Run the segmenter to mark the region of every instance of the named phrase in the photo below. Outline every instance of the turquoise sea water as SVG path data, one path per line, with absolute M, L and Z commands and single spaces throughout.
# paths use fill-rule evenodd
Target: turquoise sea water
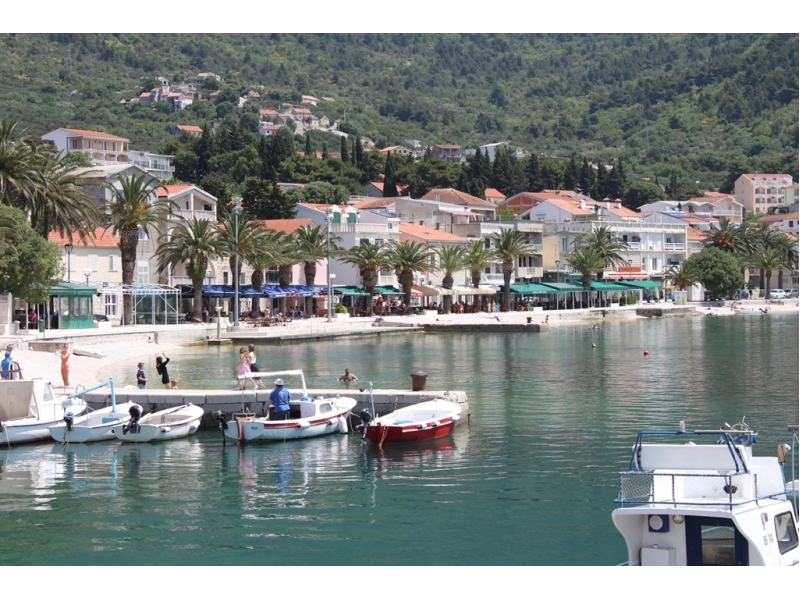
M 689 428 L 708 428 L 745 418 L 760 435 L 755 454 L 773 455 L 778 444 L 791 441 L 785 426 L 798 423 L 798 316 L 774 314 L 767 317 L 668 319 L 602 323 L 597 332 L 582 324 L 560 326 L 542 334 L 415 334 L 258 347 L 261 369 L 304 368 L 309 387 L 331 387 L 346 366 L 377 388 L 409 388 L 411 371 L 428 372 L 428 389 L 467 391 L 471 416 L 450 438 L 435 445 L 378 448 L 363 445 L 358 435 L 328 437 L 280 444 L 223 447 L 219 431 L 204 431 L 189 439 L 158 444 L 40 445 L 0 450 L 0 565 L 275 565 L 275 555 L 288 565 L 613 565 L 625 560 L 625 546 L 609 519 L 617 493 L 618 472 L 626 468 L 637 431 L 647 428 L 675 428 L 682 419 Z M 188 349 L 171 357 L 170 372 L 184 387 L 231 388 L 236 362 L 236 348 Z M 122 383 L 133 383 L 135 364 L 117 366 L 102 374 Z

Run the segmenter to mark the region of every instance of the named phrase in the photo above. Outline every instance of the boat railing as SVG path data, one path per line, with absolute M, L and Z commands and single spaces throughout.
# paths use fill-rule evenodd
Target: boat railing
M 615 502 L 619 504 L 649 504 L 669 506 L 685 505 L 733 507 L 763 500 L 783 496 L 784 490 L 758 490 L 758 475 L 708 473 L 664 472 L 635 471 L 620 472 L 619 495 Z

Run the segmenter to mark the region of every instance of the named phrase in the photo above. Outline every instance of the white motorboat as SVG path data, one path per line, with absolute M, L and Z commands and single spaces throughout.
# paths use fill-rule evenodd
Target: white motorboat
M 104 382 L 72 394 L 68 398 L 79 397 L 86 393 L 110 385 L 110 397 L 111 405 L 95 411 L 88 412 L 78 417 L 65 417 L 63 422 L 49 427 L 50 435 L 55 441 L 65 443 L 73 442 L 82 443 L 116 439 L 112 429 L 117 425 L 121 425 L 130 418 L 129 412 L 131 408 L 138 405 L 132 402 L 127 402 L 117 406 L 113 378 Z
M 73 354 L 79 356 L 84 356 L 98 358 L 102 358 L 106 357 L 105 352 L 99 349 L 90 348 L 82 347 L 77 347 L 73 346 L 72 351 Z
M 634 445 L 629 470 L 621 472 L 618 503 L 624 505 L 611 513 L 613 522 L 627 543 L 628 565 L 654 566 L 659 565 L 797 565 L 799 560 L 797 508 L 787 499 L 783 468 L 777 457 L 755 457 L 751 451 L 757 435 L 743 422 L 735 426 L 706 431 L 687 431 L 682 423 L 678 431 L 641 431 Z M 673 443 L 645 443 L 654 438 Z
M 0 445 L 9 445 L 50 439 L 49 427 L 57 424 L 65 418 L 74 418 L 87 411 L 87 405 L 82 399 L 63 395 L 55 395 L 49 382 L 38 379 L 31 380 L 0 380 Z
M 348 397 L 313 398 L 308 396 L 303 370 L 289 370 L 276 372 L 259 372 L 258 376 L 262 378 L 299 376 L 301 384 L 301 397 L 290 401 L 289 419 L 281 420 L 271 420 L 271 412 L 263 417 L 257 417 L 252 414 L 234 414 L 230 422 L 223 413 L 217 414 L 224 436 L 241 441 L 279 441 L 320 436 L 336 432 L 347 433 L 348 429 L 346 415 L 358 404 L 355 399 Z
M 136 405 L 131 409 L 129 421 L 115 426 L 112 431 L 116 438 L 124 442 L 150 442 L 174 439 L 188 436 L 194 434 L 199 428 L 204 412 L 203 408 L 190 403 L 170 408 L 141 416 L 140 406 Z
M 752 308 L 748 309 L 742 308 L 738 308 L 734 310 L 736 315 L 749 316 L 761 316 L 766 315 L 768 311 L 765 309 Z

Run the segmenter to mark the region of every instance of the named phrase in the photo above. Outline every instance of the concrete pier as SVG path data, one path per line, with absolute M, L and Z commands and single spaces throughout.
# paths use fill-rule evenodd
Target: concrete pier
M 269 395 L 273 389 L 240 391 L 230 390 L 180 390 L 124 388 L 116 391 L 116 400 L 118 404 L 131 401 L 141 405 L 148 413 L 189 403 L 203 407 L 205 411 L 203 427 L 210 428 L 216 427 L 216 421 L 210 416 L 213 411 L 222 411 L 229 415 L 239 412 L 251 412 L 260 417 L 265 415 L 269 405 Z M 386 390 L 373 390 L 373 400 L 375 412 L 380 415 L 387 414 L 397 409 L 433 399 L 443 398 L 461 405 L 462 410 L 460 423 L 467 422 L 469 415 L 469 405 L 465 391 L 424 391 Z M 368 390 L 361 391 L 357 388 L 349 389 L 307 389 L 308 395 L 314 397 L 351 397 L 357 401 L 357 406 L 351 411 L 357 416 L 363 408 L 370 408 L 370 399 Z M 110 396 L 107 389 L 84 394 L 84 399 L 92 409 L 97 409 L 110 405 Z M 289 388 L 293 399 L 300 399 L 301 390 Z

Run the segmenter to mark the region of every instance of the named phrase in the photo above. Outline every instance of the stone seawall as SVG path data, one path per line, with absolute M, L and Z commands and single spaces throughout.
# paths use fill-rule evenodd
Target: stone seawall
M 424 332 L 446 332 L 450 333 L 455 332 L 492 333 L 513 332 L 538 333 L 549 330 L 548 324 L 507 324 L 494 322 L 486 324 L 453 323 L 447 324 L 424 324 Z
M 656 318 L 679 317 L 684 317 L 696 315 L 698 310 L 693 306 L 642 306 L 636 308 L 636 315 L 641 317 Z
M 141 405 L 148 413 L 188 403 L 203 407 L 205 411 L 204 420 L 204 427 L 216 427 L 216 422 L 211 416 L 212 411 L 222 411 L 229 415 L 238 412 L 253 412 L 259 417 L 264 415 L 269 405 L 269 395 L 272 390 L 244 391 L 184 390 L 148 389 L 144 390 L 124 388 L 116 391 L 116 400 L 118 404 L 131 401 Z M 381 416 L 403 407 L 438 398 L 445 398 L 462 405 L 462 423 L 468 420 L 469 408 L 466 392 L 460 391 L 435 391 L 373 390 L 373 400 L 375 411 Z M 357 401 L 357 406 L 351 411 L 357 416 L 362 409 L 370 407 L 369 392 L 356 389 L 307 389 L 308 395 L 315 397 L 351 397 Z M 110 397 L 107 390 L 85 393 L 84 398 L 91 408 L 96 409 L 109 405 Z M 290 389 L 293 399 L 300 399 L 301 389 Z

